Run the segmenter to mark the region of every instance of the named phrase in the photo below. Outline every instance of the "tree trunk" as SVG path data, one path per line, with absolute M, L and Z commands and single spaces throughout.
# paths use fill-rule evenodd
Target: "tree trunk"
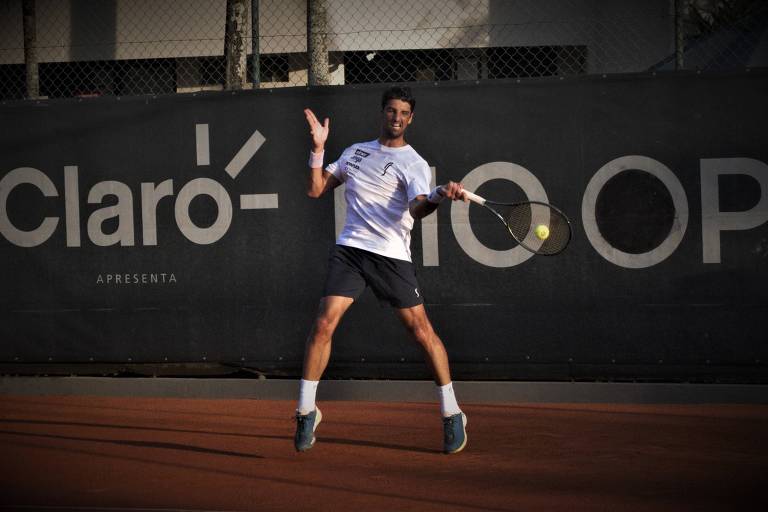
M 329 60 L 327 44 L 328 35 L 327 14 L 325 0 L 307 0 L 307 45 L 309 65 L 308 69 L 309 81 L 309 85 L 328 85 L 330 82 L 329 71 Z
M 237 90 L 242 89 L 246 82 L 246 48 L 245 44 L 246 22 L 248 18 L 248 0 L 227 0 L 226 28 L 225 33 L 225 53 L 226 67 L 225 90 Z
M 253 86 L 254 89 L 258 89 L 260 85 L 260 58 L 259 35 L 259 0 L 251 0 L 251 20 L 252 56 L 252 61 L 251 66 Z
M 23 0 L 22 4 L 23 20 L 24 48 L 24 52 L 26 72 L 26 98 L 39 98 L 39 75 L 38 60 L 36 38 L 36 17 L 35 0 Z
M 688 0 L 674 0 L 675 12 L 675 69 L 680 70 L 684 69 L 685 32 L 685 25 L 688 12 Z

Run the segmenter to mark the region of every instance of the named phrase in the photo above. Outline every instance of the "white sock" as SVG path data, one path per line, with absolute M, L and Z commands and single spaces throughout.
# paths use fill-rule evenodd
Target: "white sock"
M 443 417 L 451 416 L 462 412 L 458 405 L 451 382 L 442 386 L 437 386 L 438 394 L 440 399 L 441 409 L 441 413 Z
M 301 379 L 300 383 L 299 398 L 297 408 L 298 414 L 305 415 L 315 410 L 316 406 L 315 402 L 316 398 L 316 393 L 319 381 L 313 381 Z

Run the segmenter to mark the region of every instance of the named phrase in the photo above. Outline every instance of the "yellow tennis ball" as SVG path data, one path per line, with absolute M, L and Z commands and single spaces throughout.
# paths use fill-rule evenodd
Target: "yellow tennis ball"
M 535 235 L 541 240 L 545 240 L 549 237 L 550 231 L 549 233 L 549 228 L 545 225 L 542 224 L 537 226 L 536 227 L 534 231 Z

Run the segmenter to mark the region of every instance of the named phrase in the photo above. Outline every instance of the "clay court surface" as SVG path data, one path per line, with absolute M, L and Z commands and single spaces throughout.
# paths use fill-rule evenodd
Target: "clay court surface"
M 378 511 L 546 511 L 768 510 L 768 405 L 615 405 L 555 404 L 463 405 L 469 419 L 467 450 L 449 457 L 441 453 L 441 428 L 437 405 L 416 403 L 320 402 L 324 415 L 315 448 L 299 455 L 292 448 L 294 402 L 261 400 L 15 396 L 0 396 L 0 493 L 3 510 L 33 510 Z

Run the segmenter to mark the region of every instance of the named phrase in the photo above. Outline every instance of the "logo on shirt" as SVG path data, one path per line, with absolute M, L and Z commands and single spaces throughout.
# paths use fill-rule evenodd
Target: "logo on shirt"
M 383 173 L 382 172 L 381 176 L 384 176 L 386 173 L 389 167 L 390 167 L 395 164 L 393 162 L 389 162 L 385 165 Z
M 371 154 L 360 149 L 356 149 L 355 151 L 355 155 L 360 157 L 365 158 L 369 156 Z

